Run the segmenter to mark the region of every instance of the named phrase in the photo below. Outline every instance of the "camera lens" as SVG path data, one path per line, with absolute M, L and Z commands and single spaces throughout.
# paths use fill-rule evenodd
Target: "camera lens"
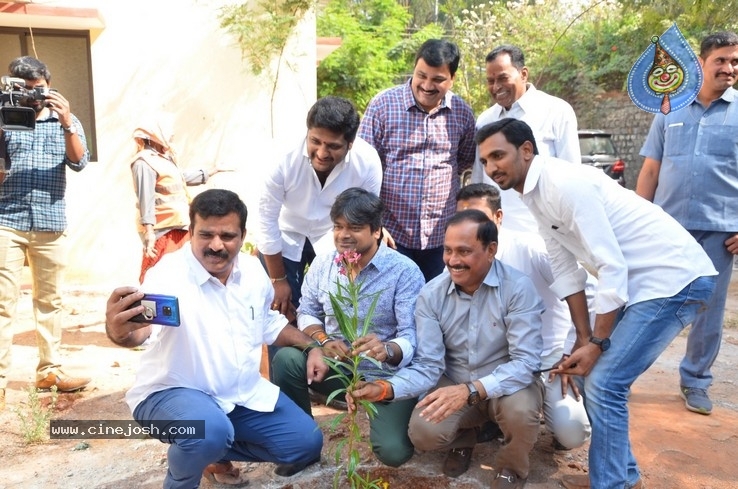
M 163 306 L 162 311 L 165 316 L 171 316 L 172 314 L 172 310 L 170 306 Z

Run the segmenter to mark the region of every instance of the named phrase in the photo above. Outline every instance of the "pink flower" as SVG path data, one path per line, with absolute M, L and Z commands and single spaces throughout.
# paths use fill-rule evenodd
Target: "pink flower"
M 352 281 L 358 273 L 357 265 L 362 255 L 353 250 L 348 250 L 336 256 L 334 261 L 339 268 L 338 273 L 341 275 L 347 276 Z

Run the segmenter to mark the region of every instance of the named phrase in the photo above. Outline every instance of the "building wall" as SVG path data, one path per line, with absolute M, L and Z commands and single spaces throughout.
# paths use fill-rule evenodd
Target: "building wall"
M 579 129 L 601 129 L 612 134 L 613 141 L 617 149 L 626 162 L 626 171 L 625 175 L 627 188 L 634 189 L 643 160 L 639 153 L 648 133 L 654 115 L 637 108 L 626 94 L 617 94 L 592 98 L 572 104 L 577 115 Z
M 227 188 L 238 192 L 248 205 L 250 212 L 248 227 L 253 227 L 257 198 L 264 170 L 286 146 L 292 145 L 305 131 L 305 114 L 316 98 L 315 19 L 311 16 L 303 21 L 287 50 L 273 102 L 271 98 L 272 80 L 266 75 L 256 77 L 251 74 L 233 37 L 219 26 L 218 11 L 225 1 L 185 0 L 65 0 L 50 2 L 49 6 L 98 8 L 105 22 L 105 28 L 92 34 L 91 58 L 96 124 L 98 159 L 80 173 L 68 172 L 69 265 L 67 275 L 68 286 L 102 288 L 137 283 L 142 248 L 136 229 L 137 214 L 130 165 L 135 148 L 130 134 L 143 117 L 165 111 L 175 115 L 175 146 L 181 166 L 188 168 L 207 168 L 217 163 L 236 168 L 237 172 L 216 174 L 206 186 L 190 187 L 193 194 L 210 187 Z M 43 60 L 53 50 L 38 50 L 38 57 Z M 274 136 L 272 132 L 270 113 L 274 115 Z

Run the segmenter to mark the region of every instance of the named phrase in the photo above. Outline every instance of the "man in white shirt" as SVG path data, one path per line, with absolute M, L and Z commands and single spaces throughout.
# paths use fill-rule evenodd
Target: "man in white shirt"
M 140 290 L 133 287 L 121 287 L 114 290 L 107 303 L 106 333 L 115 344 L 130 348 L 138 346 L 151 336 L 150 344 L 143 354 L 135 383 L 125 396 L 135 421 L 146 427 L 166 419 L 180 425 L 191 420 L 203 421 L 206 429 L 197 440 L 162 434 L 158 439 L 171 445 L 168 451 L 168 468 L 164 488 L 197 488 L 203 475 L 223 484 L 242 485 L 249 482 L 230 461 L 265 461 L 277 463 L 294 473 L 319 460 L 322 447 L 322 434 L 316 423 L 275 386 L 259 375 L 262 343 L 306 347 L 313 343 L 309 336 L 288 325 L 285 317 L 271 308 L 273 293 L 271 283 L 257 259 L 240 252 L 246 233 L 246 205 L 232 191 L 213 189 L 199 194 L 190 205 L 190 242 L 181 249 L 167 255 L 148 272 Z M 178 297 L 181 325 L 177 328 L 130 321 L 133 317 L 144 312 L 141 300 L 145 292 Z M 311 349 L 306 353 L 308 366 L 319 377 L 329 372 L 319 349 Z
M 497 252 L 495 258 L 521 271 L 531 279 L 545 306 L 542 316 L 542 328 L 543 348 L 541 358 L 541 371 L 549 370 L 571 353 L 576 337 L 570 313 L 565 302 L 558 299 L 549 287 L 554 281 L 544 240 L 537 234 L 512 231 L 502 227 L 503 217 L 500 193 L 497 187 L 482 183 L 464 186 L 457 195 L 457 211 L 475 209 L 484 212 L 499 228 Z M 543 411 L 547 428 L 554 434 L 554 447 L 558 449 L 571 449 L 579 447 L 589 440 L 591 432 L 590 423 L 576 384 L 569 382 L 566 390 L 562 389 L 562 375 L 541 374 L 546 387 Z
M 330 96 L 318 100 L 307 114 L 307 136 L 274 166 L 267 177 L 259 203 L 259 214 L 257 247 L 262 255 L 274 288 L 274 301 L 272 307 L 294 321 L 305 270 L 317 253 L 329 252 L 333 245 L 330 232 L 332 225 L 329 215 L 331 206 L 340 193 L 350 187 L 361 187 L 379 196 L 382 180 L 382 167 L 377 151 L 362 139 L 356 137 L 360 121 L 358 113 L 350 100 Z
M 552 156 L 581 165 L 581 157 L 577 131 L 577 120 L 573 108 L 565 101 L 536 89 L 528 80 L 529 73 L 525 63 L 524 53 L 519 47 L 511 45 L 501 45 L 492 50 L 486 57 L 486 73 L 488 90 L 495 104 L 480 115 L 477 120 L 476 127 L 478 129 L 492 122 L 508 117 L 523 120 L 532 128 L 541 155 Z M 506 217 L 506 229 L 511 230 L 537 232 L 535 220 L 513 190 L 503 190 L 501 194 Z M 479 164 L 474 164 L 472 171 L 472 182 L 494 184 L 484 172 L 484 168 Z
M 716 271 L 703 249 L 687 231 L 659 207 L 623 188 L 595 167 L 572 165 L 556 158 L 539 156 L 532 130 L 525 122 L 507 118 L 481 128 L 476 135 L 481 161 L 487 174 L 503 189 L 515 189 L 535 217 L 549 252 L 554 281 L 550 289 L 568 303 L 577 334 L 574 352 L 553 371 L 558 374 L 584 375 L 585 405 L 593 428 L 589 454 L 589 476 L 566 476 L 562 482 L 567 489 L 592 487 L 603 489 L 642 488 L 642 480 L 629 442 L 627 401 L 631 385 L 647 369 L 708 301 L 714 289 Z M 593 329 L 590 325 L 584 288 L 586 273 L 577 260 L 596 271 L 598 278 L 595 300 L 596 316 Z

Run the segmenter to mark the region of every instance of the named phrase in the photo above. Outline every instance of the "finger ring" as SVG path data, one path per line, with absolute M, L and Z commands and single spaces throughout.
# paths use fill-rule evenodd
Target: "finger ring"
M 337 355 L 336 354 L 333 358 L 335 359 L 333 360 L 339 360 L 340 357 Z

